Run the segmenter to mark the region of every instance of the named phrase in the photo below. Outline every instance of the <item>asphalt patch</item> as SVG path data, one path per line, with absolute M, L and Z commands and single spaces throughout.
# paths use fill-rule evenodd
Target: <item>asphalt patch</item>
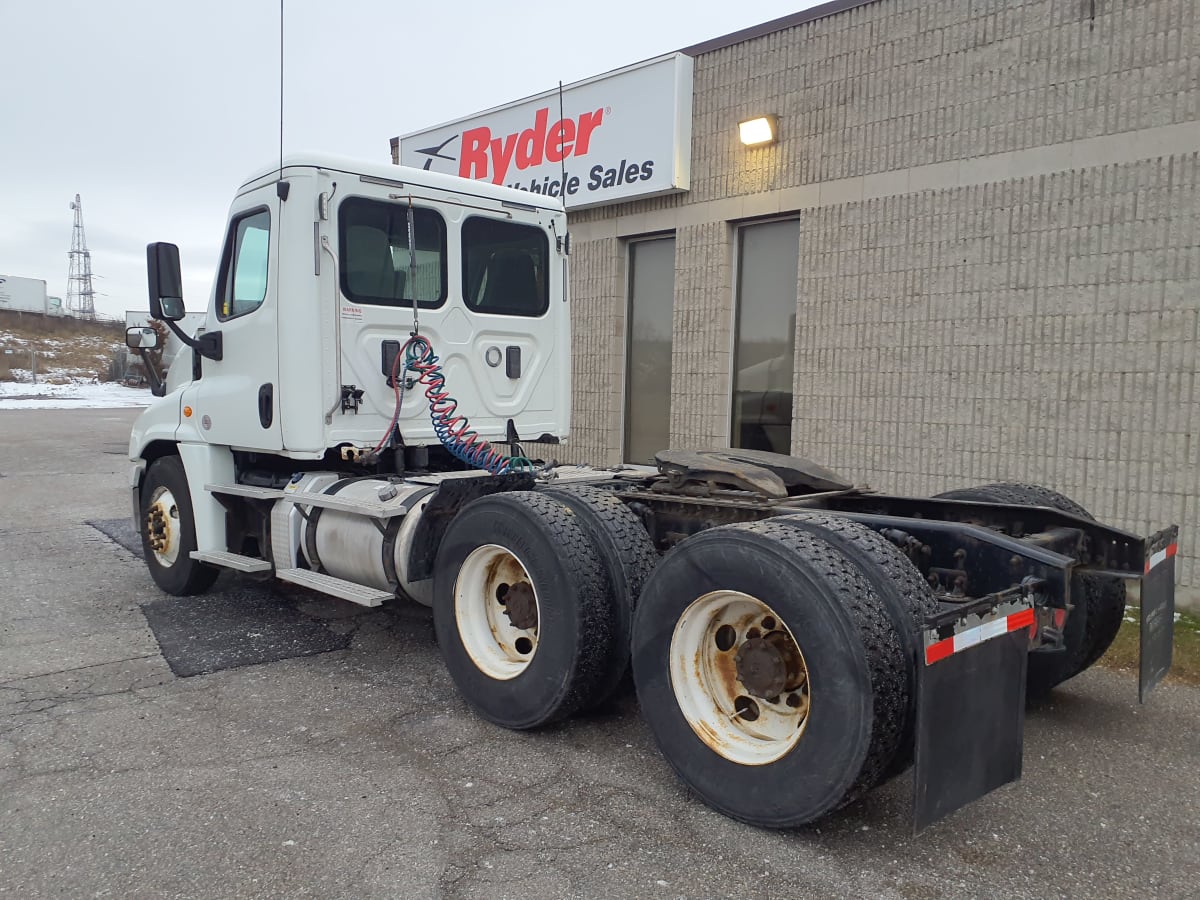
M 203 595 L 187 597 L 167 597 L 140 605 L 170 669 L 180 678 L 345 649 L 351 642 L 351 632 L 337 634 L 324 624 L 297 611 L 287 599 L 268 589 L 238 585 Z
M 99 531 L 115 543 L 132 553 L 137 558 L 144 559 L 140 534 L 135 529 L 131 517 L 123 517 L 114 519 L 90 520 L 85 523 Z
M 170 668 L 179 677 L 190 677 L 229 669 L 318 654 L 349 647 L 351 632 L 336 633 L 322 621 L 346 618 L 335 614 L 347 606 L 355 617 L 366 611 L 304 590 L 250 583 L 236 573 L 223 573 L 212 592 L 189 597 L 165 597 L 139 605 Z M 129 517 L 92 521 L 86 523 L 139 559 L 144 559 L 141 539 Z

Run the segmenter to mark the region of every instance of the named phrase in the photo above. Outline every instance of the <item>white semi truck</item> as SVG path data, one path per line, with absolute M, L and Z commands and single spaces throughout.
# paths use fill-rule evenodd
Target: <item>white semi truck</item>
M 480 715 L 505 728 L 534 729 L 599 704 L 619 690 L 630 668 L 644 718 L 677 774 L 713 808 L 759 826 L 782 827 L 815 821 L 914 765 L 914 815 L 920 828 L 1020 774 L 1025 693 L 1046 691 L 1097 661 L 1121 625 L 1127 580 L 1141 580 L 1143 694 L 1170 667 L 1176 527 L 1145 539 L 1101 524 L 1060 494 L 1032 485 L 995 484 L 924 499 L 872 492 L 801 458 L 735 449 L 662 451 L 655 467 L 588 468 L 533 460 L 570 436 L 571 362 L 567 220 L 554 199 L 425 171 L 304 155 L 250 178 L 235 196 L 205 323 L 158 387 L 161 398 L 138 418 L 130 440 L 132 506 L 151 576 L 164 591 L 181 596 L 205 591 L 223 569 L 270 576 L 366 606 L 409 601 L 430 606 L 440 648 L 458 690 Z M 183 316 L 178 248 L 158 242 L 147 247 L 151 312 L 174 327 Z M 133 327 L 130 346 L 154 346 L 154 332 Z

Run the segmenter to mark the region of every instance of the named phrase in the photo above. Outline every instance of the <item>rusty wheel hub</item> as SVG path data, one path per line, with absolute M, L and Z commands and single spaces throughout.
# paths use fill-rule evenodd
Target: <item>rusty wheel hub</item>
M 749 639 L 740 646 L 735 658 L 737 678 L 750 694 L 761 699 L 773 700 L 786 691 L 797 689 L 803 681 L 803 665 L 794 641 L 789 635 L 781 631 L 772 631 L 765 636 Z
M 147 531 L 152 549 L 161 552 L 165 551 L 168 543 L 167 523 L 161 507 L 156 505 L 147 515 Z
M 538 621 L 538 610 L 535 594 L 529 583 L 522 581 L 510 586 L 499 599 L 503 603 L 506 614 L 513 627 L 524 630 L 536 628 Z
M 169 489 L 160 486 L 155 490 L 145 514 L 144 525 L 148 545 L 158 563 L 164 566 L 173 566 L 178 558 L 181 539 L 181 525 L 179 517 L 179 509 L 175 498 Z

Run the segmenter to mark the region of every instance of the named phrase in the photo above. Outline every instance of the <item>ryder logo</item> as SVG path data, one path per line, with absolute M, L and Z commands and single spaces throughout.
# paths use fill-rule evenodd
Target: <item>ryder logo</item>
M 460 177 L 479 180 L 486 179 L 501 185 L 512 167 L 518 172 L 547 163 L 560 163 L 569 156 L 586 156 L 593 133 L 603 124 L 605 109 L 600 108 L 575 118 L 567 117 L 549 125 L 549 106 L 536 110 L 533 127 L 501 137 L 494 137 L 489 127 L 483 126 L 463 131 L 458 173 Z

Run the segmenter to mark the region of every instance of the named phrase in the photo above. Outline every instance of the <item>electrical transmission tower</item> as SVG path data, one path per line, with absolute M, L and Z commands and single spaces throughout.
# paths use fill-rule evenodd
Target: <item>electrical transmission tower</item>
M 77 193 L 71 207 L 74 212 L 74 221 L 71 248 L 69 252 L 70 267 L 69 271 L 67 305 L 69 311 L 78 317 L 90 319 L 95 318 L 94 295 L 90 252 L 87 248 L 82 215 L 81 197 Z

